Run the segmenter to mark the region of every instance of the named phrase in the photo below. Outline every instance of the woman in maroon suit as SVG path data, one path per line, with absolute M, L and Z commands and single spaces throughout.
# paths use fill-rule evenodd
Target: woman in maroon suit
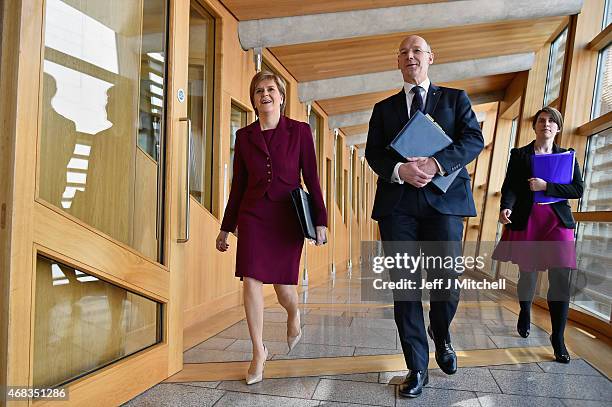
M 216 241 L 216 248 L 224 253 L 228 248 L 227 235 L 239 228 L 235 275 L 244 281 L 244 304 L 253 350 L 253 357 L 246 376 L 247 385 L 262 381 L 264 366 L 268 353 L 263 343 L 263 299 L 262 284 L 273 284 L 279 303 L 287 310 L 287 341 L 290 351 L 301 338 L 301 329 L 296 286 L 298 281 L 299 265 L 304 238 L 296 213 L 291 201 L 290 192 L 301 185 L 300 174 L 312 198 L 317 236 L 316 244 L 321 246 L 326 240 L 327 216 L 319 183 L 314 145 L 309 124 L 290 119 L 284 116 L 286 93 L 283 79 L 269 72 L 262 71 L 255 75 L 250 84 L 251 104 L 260 119 L 237 131 L 231 190 L 220 231 Z

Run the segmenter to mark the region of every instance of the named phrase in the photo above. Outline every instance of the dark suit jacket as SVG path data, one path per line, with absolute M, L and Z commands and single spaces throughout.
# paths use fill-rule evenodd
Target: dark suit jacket
M 530 189 L 527 179 L 532 178 L 531 157 L 534 153 L 535 141 L 531 143 L 520 148 L 512 149 L 504 182 L 502 188 L 501 209 L 511 209 L 510 224 L 504 225 L 512 230 L 522 230 L 526 227 L 534 200 L 534 194 Z M 565 184 L 547 183 L 546 195 L 565 198 L 566 200 L 550 204 L 553 210 L 566 228 L 575 228 L 575 222 L 572 215 L 570 206 L 567 199 L 579 199 L 583 194 L 583 182 L 577 159 L 574 166 L 573 179 L 572 184 Z M 553 154 L 568 151 L 553 144 Z
M 470 185 L 470 178 L 465 168 L 480 152 L 485 147 L 481 130 L 466 93 L 462 90 L 436 86 L 431 83 L 426 100 L 425 113 L 429 113 L 454 142 L 446 148 L 433 155 L 447 174 L 462 169 L 446 193 L 441 193 L 431 183 L 421 189 L 428 204 L 442 214 L 464 216 L 475 216 L 476 212 Z M 407 202 L 416 202 L 418 189 L 408 184 L 401 185 L 390 181 L 395 165 L 399 162 L 406 162 L 406 159 L 387 147 L 407 122 L 408 118 L 406 96 L 403 89 L 399 93 L 377 103 L 374 107 L 370 122 L 365 155 L 370 166 L 379 176 L 372 216 L 376 221 L 389 215 L 405 193 L 413 195 Z
M 308 124 L 290 119 L 282 115 L 270 143 L 269 151 L 258 121 L 238 130 L 236 137 L 232 185 L 221 228 L 222 231 L 234 232 L 237 226 L 240 207 L 246 202 L 259 199 L 266 195 L 272 201 L 291 201 L 290 192 L 301 186 L 300 173 L 312 198 L 314 209 L 314 223 L 318 226 L 327 226 L 327 215 L 317 173 L 316 155 L 311 131 Z

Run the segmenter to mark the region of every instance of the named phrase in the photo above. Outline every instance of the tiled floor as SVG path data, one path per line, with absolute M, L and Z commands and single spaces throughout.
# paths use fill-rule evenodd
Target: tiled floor
M 582 359 L 576 359 L 566 366 L 552 361 L 484 367 L 462 368 L 454 375 L 448 377 L 438 369 L 430 369 L 430 381 L 422 396 L 416 399 L 398 398 L 396 388 L 407 372 L 375 372 L 348 375 L 267 379 L 255 385 L 247 386 L 243 381 L 193 382 L 177 384 L 161 383 L 127 403 L 128 406 L 283 406 L 393 406 L 416 405 L 443 406 L 514 406 L 518 405 L 551 406 L 608 406 L 612 398 L 612 383 Z M 286 344 L 286 314 L 280 307 L 267 308 L 265 314 L 264 340 L 270 352 L 270 359 L 300 359 L 401 353 L 392 308 L 372 303 L 371 307 L 360 304 L 358 279 L 339 278 L 326 286 L 312 288 L 301 294 L 303 337 L 299 344 L 289 353 Z M 467 300 L 462 301 L 452 325 L 452 341 L 456 350 L 490 349 L 514 347 L 549 346 L 547 333 L 532 325 L 530 338 L 519 338 L 515 331 L 516 315 L 484 298 L 472 295 L 471 301 L 483 300 L 482 306 Z M 243 320 L 187 351 L 184 356 L 185 363 L 248 361 L 251 357 L 251 347 L 246 324 Z M 317 304 L 342 304 L 337 307 Z

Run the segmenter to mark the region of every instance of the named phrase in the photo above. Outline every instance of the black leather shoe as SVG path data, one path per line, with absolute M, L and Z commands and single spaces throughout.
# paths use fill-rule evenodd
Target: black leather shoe
M 428 370 L 417 370 L 415 371 L 410 371 L 403 383 L 399 385 L 398 392 L 401 396 L 410 398 L 414 398 L 419 396 L 422 392 L 424 386 L 428 384 Z
M 449 375 L 456 373 L 457 369 L 457 359 L 456 354 L 450 342 L 445 340 L 437 341 L 434 337 L 433 332 L 430 325 L 428 326 L 427 331 L 429 335 L 434 342 L 435 346 L 435 358 L 438 365 L 443 372 Z
M 517 324 L 517 331 L 521 337 L 526 338 L 529 336 L 530 332 L 530 317 L 529 313 L 522 310 L 521 310 L 519 314 L 519 316 Z
M 569 353 L 565 347 L 565 346 L 562 342 L 559 346 L 555 346 L 555 344 L 553 341 L 552 335 L 548 337 L 550 341 L 554 351 L 555 360 L 560 363 L 567 364 L 571 363 L 570 362 L 570 357 Z

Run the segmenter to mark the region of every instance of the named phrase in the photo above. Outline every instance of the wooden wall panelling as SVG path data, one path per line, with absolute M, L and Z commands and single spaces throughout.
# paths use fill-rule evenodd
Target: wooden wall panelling
M 271 51 L 287 69 L 291 71 L 298 81 L 307 81 L 351 75 L 393 70 L 397 69 L 397 50 L 400 43 L 411 32 L 337 40 L 278 47 L 273 47 Z M 427 30 L 417 33 L 427 39 L 435 54 L 435 63 L 442 63 L 536 51 L 546 43 L 551 35 L 569 17 L 554 17 L 534 20 L 520 20 Z M 354 63 L 357 57 L 360 63 Z
M 33 227 L 33 210 L 35 187 L 36 160 L 32 160 L 32 151 L 36 145 L 38 129 L 38 121 L 31 118 L 38 118 L 38 104 L 39 80 L 41 73 L 42 2 L 31 0 L 13 3 L 14 8 L 8 7 L 6 19 L 13 20 L 8 27 L 8 37 L 3 39 L 3 44 L 8 45 L 3 51 L 2 78 L 13 77 L 15 87 L 2 83 L 3 89 L 8 91 L 8 97 L 15 103 L 13 108 L 3 106 L 2 110 L 8 125 L 15 126 L 6 129 L 12 143 L 14 158 L 12 171 L 14 188 L 10 197 L 13 207 L 7 222 L 11 222 L 9 265 L 8 270 L 10 286 L 8 318 L 7 364 L 1 368 L 7 369 L 7 385 L 26 386 L 31 384 L 30 369 L 31 363 L 30 352 L 32 329 L 30 322 L 32 317 L 32 289 L 34 270 L 32 251 Z M 9 68 L 3 64 L 12 53 L 13 62 Z
M 10 249 L 13 229 L 12 222 L 13 203 L 12 199 L 13 189 L 15 129 L 16 125 L 17 73 L 17 64 L 12 63 L 18 59 L 19 7 L 9 8 L 8 2 L 3 2 L 0 9 L 0 94 L 4 95 L 4 103 L 0 104 L 0 123 L 2 123 L 2 130 L 0 134 L 0 173 L 4 179 L 0 184 L 0 270 L 4 271 L 0 275 L 0 388 L 4 388 L 7 384 L 8 363 L 9 317 L 9 290 L 11 266 Z
M 517 146 L 522 146 L 529 143 L 535 137 L 532 127 L 532 119 L 536 112 L 543 107 L 544 94 L 545 90 L 547 72 L 550 47 L 550 43 L 546 43 L 536 54 L 534 64 L 529 72 L 526 86 L 525 87 L 522 102 L 521 114 L 517 134 Z
M 493 147 L 494 132 L 496 124 L 497 104 L 496 102 L 491 110 L 488 109 L 486 119 L 483 123 L 482 130 L 485 147 L 477 158 L 476 171 L 473 177 L 473 189 L 474 201 L 476 206 L 477 216 L 468 218 L 466 226 L 465 240 L 467 253 L 464 255 L 475 256 L 476 250 L 475 244 L 477 243 L 482 225 L 482 217 L 490 168 L 490 163 Z

